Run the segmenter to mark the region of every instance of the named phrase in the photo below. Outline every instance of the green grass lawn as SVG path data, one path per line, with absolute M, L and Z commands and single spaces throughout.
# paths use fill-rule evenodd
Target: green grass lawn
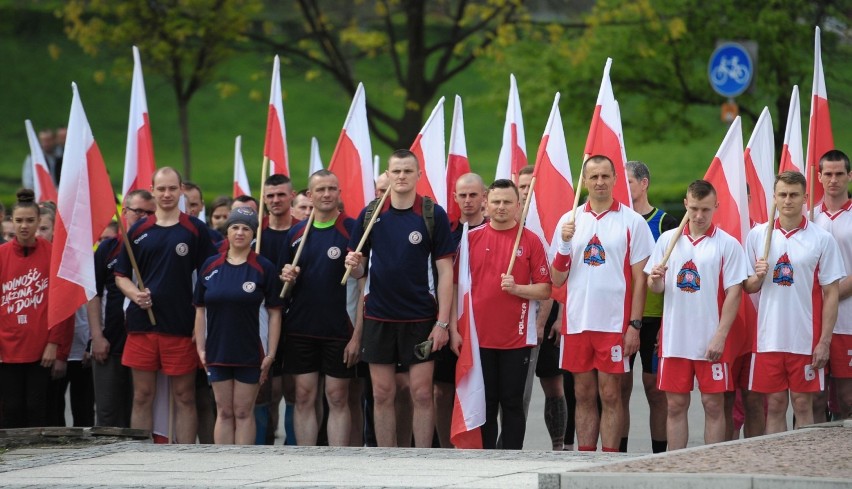
M 129 80 L 113 73 L 114 60 L 106 56 L 91 58 L 64 37 L 59 20 L 44 16 L 40 22 L 18 25 L 15 20 L 0 20 L 0 59 L 5 64 L 0 77 L 0 201 L 9 204 L 18 185 L 21 165 L 29 150 L 23 120 L 30 117 L 36 129 L 66 125 L 70 106 L 72 80 L 77 82 L 87 115 L 116 187 L 120 185 L 123 167 L 130 89 Z M 225 98 L 215 83 L 201 90 L 190 103 L 193 172 L 192 179 L 203 187 L 206 200 L 231 192 L 235 136 L 243 135 L 243 152 L 253 189 L 258 190 L 272 62 L 272 55 L 241 52 L 220 69 L 221 81 L 237 88 Z M 303 68 L 282 62 L 282 81 L 291 170 L 297 188 L 306 183 L 311 136 L 318 137 L 324 163 L 328 164 L 351 100 L 327 75 L 312 81 L 305 80 Z M 623 112 L 627 158 L 647 161 L 653 173 L 652 200 L 678 201 L 687 183 L 703 176 L 728 127 L 719 120 L 718 109 L 703 107 L 692 110 L 696 117 L 707 121 L 701 137 L 685 141 L 667 139 L 663 133 L 658 141 L 637 140 L 635 128 L 644 122 L 643 113 Z M 489 78 L 474 67 L 448 83 L 441 94 L 447 97 L 445 107 L 446 135 L 449 139 L 454 94 L 460 94 L 464 102 L 467 144 L 472 166 L 488 180 L 493 177 L 502 136 L 509 73 L 500 79 Z M 176 106 L 172 90 L 163 78 L 147 72 L 145 79 L 157 166 L 182 166 Z M 368 99 L 386 106 L 395 103 L 394 87 L 383 74 L 387 71 L 373 59 L 357 67 L 363 76 Z M 533 161 L 548 114 L 549 102 L 524 111 L 528 157 Z M 578 170 L 589 122 L 565 119 L 564 123 L 573 172 Z M 840 147 L 852 137 L 852 113 L 840 104 L 833 106 L 834 137 Z M 390 150 L 373 137 L 373 151 L 384 159 Z M 563 100 L 561 105 L 584 104 L 592 115 L 594 100 Z M 803 97 L 803 127 L 807 129 L 808 97 Z M 527 94 L 525 80 L 518 80 L 522 104 Z M 744 142 L 749 138 L 752 122 L 745 122 Z M 772 114 L 776 127 L 787 115 Z M 131 64 L 130 45 L 123 54 Z M 804 94 L 810 91 L 809 80 L 801 89 Z M 549 99 L 554 93 L 540 94 Z M 616 93 L 618 99 L 628 95 Z M 589 80 L 597 86 L 600 80 Z

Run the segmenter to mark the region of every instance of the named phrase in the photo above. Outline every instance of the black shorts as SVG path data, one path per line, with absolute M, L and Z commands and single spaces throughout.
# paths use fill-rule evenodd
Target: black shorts
M 559 312 L 560 302 L 554 301 L 544 329 L 543 339 L 540 346 L 535 371 L 536 376 L 540 378 L 548 378 L 557 376 L 561 374 L 559 358 L 560 356 L 560 346 L 559 337 L 556 338 L 556 343 L 548 337 L 557 318 Z
M 434 360 L 431 356 L 426 360 L 418 360 L 414 353 L 415 346 L 427 340 L 435 324 L 435 320 L 412 322 L 395 322 L 381 321 L 365 318 L 362 336 L 362 344 L 361 359 L 368 364 L 392 364 L 405 366 Z
M 318 372 L 336 378 L 350 379 L 355 377 L 355 367 L 347 368 L 343 360 L 344 351 L 348 340 L 325 339 L 291 335 L 287 335 L 284 342 L 283 365 L 283 373 L 297 375 Z
M 455 385 L 455 372 L 458 359 L 457 355 L 450 349 L 449 344 L 433 355 L 435 362 L 433 376 L 433 382 L 438 382 L 451 384 Z
M 270 370 L 271 370 L 271 377 L 279 377 L 283 375 L 283 366 L 285 335 L 282 330 L 282 334 L 280 334 L 279 339 L 278 346 L 276 350 L 276 355 Z
M 640 331 L 640 347 L 638 352 L 641 357 L 641 360 L 643 373 L 652 374 L 656 374 L 658 361 L 654 358 L 658 355 L 658 351 L 655 351 L 656 347 L 657 336 L 661 326 L 661 317 L 643 317 L 642 321 L 643 325 Z M 631 372 L 633 370 L 636 354 L 630 357 Z

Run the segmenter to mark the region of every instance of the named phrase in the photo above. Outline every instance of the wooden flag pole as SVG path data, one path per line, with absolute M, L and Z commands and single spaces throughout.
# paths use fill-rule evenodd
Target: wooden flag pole
M 506 275 L 511 275 L 512 270 L 516 259 L 517 252 L 524 228 L 530 205 L 532 199 L 537 177 L 534 175 L 531 180 L 529 188 L 519 224 L 518 230 L 511 255 Z
M 583 163 L 580 170 L 578 179 L 577 184 L 575 188 L 575 195 L 572 210 L 571 216 L 569 216 L 568 222 L 571 223 L 575 222 L 576 216 L 576 212 L 579 204 L 580 196 L 582 190 L 581 186 L 583 182 L 583 173 L 585 164 L 590 155 L 584 153 Z
M 301 240 L 294 256 L 292 264 L 295 267 L 298 263 L 308 235 L 313 223 L 315 215 L 315 208 L 312 208 L 306 223 L 304 231 L 300 239 Z M 285 282 L 279 297 L 284 298 L 289 290 L 290 282 Z
M 121 236 L 123 241 L 133 270 L 136 276 L 138 286 L 140 291 L 145 291 L 145 285 L 132 249 L 130 243 L 126 227 L 117 208 L 116 209 L 115 216 L 120 230 Z M 151 325 L 156 326 L 156 320 L 152 308 L 148 308 L 147 311 L 149 319 Z
M 264 215 L 265 197 L 265 183 L 267 175 L 269 160 L 268 156 L 264 156 L 262 164 L 261 189 L 258 217 L 259 221 L 258 230 L 255 243 L 255 253 L 260 254 L 262 231 L 262 223 Z
M 764 246 L 763 259 L 767 261 L 768 257 L 770 248 L 771 240 L 774 228 L 774 224 L 776 209 L 776 205 L 773 201 L 770 212 L 768 216 L 767 229 Z
M 667 263 L 680 236 L 683 234 L 683 230 L 688 221 L 688 210 L 682 220 L 674 235 L 671 239 L 664 256 L 659 266 L 665 266 Z
M 365 244 L 368 237 L 377 218 L 380 213 L 393 185 L 389 185 L 382 196 L 376 208 L 373 212 L 371 218 L 357 247 L 355 252 L 359 253 Z M 341 285 L 345 285 L 348 278 L 352 271 L 351 267 L 347 266 L 347 269 L 341 281 Z

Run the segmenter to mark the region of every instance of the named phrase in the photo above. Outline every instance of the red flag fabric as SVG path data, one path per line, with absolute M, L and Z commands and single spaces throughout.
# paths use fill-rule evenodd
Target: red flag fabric
M 244 195 L 250 196 L 251 192 L 248 178 L 241 150 L 241 136 L 237 136 L 235 140 L 234 180 L 233 181 L 233 197 L 235 198 Z
M 469 262 L 468 223 L 464 223 L 458 258 L 458 291 L 457 295 L 458 307 L 457 318 L 458 330 L 463 340 L 455 372 L 456 393 L 451 423 L 451 442 L 456 448 L 483 449 L 480 427 L 485 423 L 486 410 L 485 405 L 485 392 L 476 326 L 473 314 L 471 291 L 472 284 Z
M 775 155 L 774 138 L 771 116 L 768 108 L 764 107 L 747 145 L 744 156 L 746 179 L 750 191 L 749 204 L 749 217 L 755 223 L 763 223 L 768 221 L 768 213 L 771 208 L 775 173 L 774 168 Z
M 25 120 L 25 124 L 30 150 L 30 158 L 32 166 L 33 176 L 33 186 L 36 202 L 43 202 L 48 201 L 57 202 L 58 195 L 57 190 L 52 177 L 40 144 L 30 120 Z
M 328 168 L 332 172 L 338 177 L 341 189 L 341 198 L 346 212 L 352 215 L 356 215 L 375 197 L 375 185 L 372 167 L 372 154 L 367 117 L 365 92 L 363 84 L 359 84 L 355 94 L 342 130 Z
M 134 45 L 133 49 L 134 65 L 132 80 L 125 162 L 122 187 L 122 194 L 126 195 L 133 190 L 150 188 L 153 175 L 156 169 L 151 131 L 141 61 L 138 48 Z
M 114 196 L 104 162 L 89 125 L 75 84 L 72 85 L 73 96 L 67 132 L 62 178 L 59 187 L 54 237 L 51 258 L 49 295 L 48 302 L 48 323 L 51 328 L 74 314 L 76 310 L 94 296 L 96 290 L 94 269 L 92 265 L 94 258 L 93 246 L 115 213 Z
M 266 133 L 264 148 L 264 156 L 270 160 L 270 174 L 281 174 L 290 177 L 286 133 L 286 129 L 284 117 L 280 73 L 280 61 L 277 54 L 274 59 Z
M 461 211 L 459 205 L 455 202 L 454 194 L 456 181 L 463 175 L 471 172 L 470 164 L 467 154 L 464 127 L 462 99 L 456 94 L 453 115 L 449 145 L 449 152 L 447 161 L 446 178 L 447 212 L 451 223 L 460 219 L 461 215 Z
M 803 152 L 801 122 L 799 90 L 797 84 L 793 87 L 786 125 L 785 136 L 782 148 L 782 153 L 780 158 L 779 173 L 786 171 L 804 172 Z
M 616 172 L 616 179 L 613 191 L 613 197 L 622 204 L 632 208 L 632 204 L 626 171 L 626 154 L 623 141 L 622 127 L 619 107 L 614 95 L 610 78 L 612 59 L 608 58 L 605 66 L 601 85 L 584 152 L 586 156 L 603 155 L 608 157 L 613 162 Z
M 743 244 L 750 228 L 748 214 L 748 205 L 741 120 L 738 115 L 731 125 L 704 178 L 713 185 L 717 193 L 718 207 L 713 218 L 713 223 Z M 723 358 L 727 361 L 731 361 L 750 349 L 749 332 L 746 326 L 747 308 L 753 305 L 747 295 L 743 294 L 738 314 L 727 337 Z
M 444 126 L 444 106 L 445 98 L 441 97 L 412 145 L 410 149 L 418 158 L 422 173 L 416 188 L 418 194 L 428 196 L 440 205 L 446 208 L 446 163 L 445 159 L 446 149 Z
M 806 165 L 809 190 L 813 194 L 811 199 L 815 206 L 819 205 L 823 198 L 823 186 L 818 182 L 819 160 L 826 152 L 835 148 L 833 138 L 832 128 L 827 94 L 821 56 L 820 27 L 815 27 L 815 45 L 813 82 Z
M 503 140 L 498 159 L 495 179 L 510 179 L 517 181 L 518 172 L 527 165 L 527 156 L 523 120 L 518 90 L 515 76 L 510 74 L 510 88 L 503 134 Z
M 557 93 L 538 149 L 533 176 L 537 179 L 526 220 L 525 226 L 540 236 L 550 248 L 554 231 L 561 216 L 570 211 L 574 198 L 574 192 L 567 148 L 559 107 L 560 94 Z

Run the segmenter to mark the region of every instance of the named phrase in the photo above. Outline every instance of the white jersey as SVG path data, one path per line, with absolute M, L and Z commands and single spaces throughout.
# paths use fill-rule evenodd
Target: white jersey
M 779 219 L 775 220 L 767 264 L 769 269 L 762 285 L 759 303 L 756 342 L 756 352 L 784 352 L 807 355 L 811 355 L 822 330 L 822 299 L 821 286 L 829 284 L 845 277 L 843 262 L 836 242 L 830 234 L 803 217 L 799 228 L 787 231 L 780 229 Z M 765 239 L 768 222 L 754 227 L 748 235 L 746 246 L 748 272 L 750 276 L 754 274 L 754 262 L 764 254 Z
M 852 271 L 852 200 L 848 200 L 837 213 L 829 213 L 824 204 L 818 208 L 814 218 L 814 223 L 829 232 L 836 239 L 844 264 L 847 277 Z M 840 301 L 839 305 L 837 322 L 833 333 L 852 335 L 852 296 Z
M 747 278 L 744 252 L 740 243 L 724 231 L 713 225 L 700 238 L 694 239 L 689 235 L 689 226 L 684 227 L 682 235 L 675 246 L 668 262 L 668 269 L 665 276 L 664 301 L 661 340 L 661 356 L 684 358 L 692 360 L 704 360 L 708 346 L 718 327 L 722 305 L 725 297 L 725 290 L 732 286 L 740 284 Z M 657 242 L 644 271 L 649 274 L 654 266 L 662 262 L 666 249 L 677 230 L 666 231 Z
M 567 313 L 563 318 L 563 330 L 568 334 L 576 334 L 584 331 L 623 332 L 629 318 L 632 300 L 632 273 L 631 266 L 645 260 L 650 254 L 654 245 L 654 239 L 644 217 L 615 200 L 611 208 L 600 214 L 594 214 L 589 203 L 577 208 L 576 230 L 571 243 L 571 265 L 568 281 L 568 296 Z M 561 226 L 570 217 L 570 212 L 562 216 L 556 227 L 550 255 L 554 256 L 561 243 Z

